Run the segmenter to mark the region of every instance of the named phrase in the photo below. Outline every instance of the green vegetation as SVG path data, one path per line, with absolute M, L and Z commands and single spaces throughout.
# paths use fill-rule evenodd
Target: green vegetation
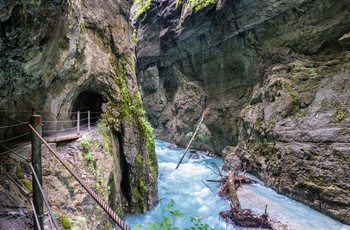
M 110 134 L 111 131 L 107 121 L 105 119 L 101 119 L 98 124 L 99 132 L 102 135 L 104 144 L 105 151 L 109 153 L 112 153 L 111 141 Z
M 253 149 L 254 152 L 264 156 L 268 158 L 265 159 L 269 160 L 272 155 L 276 152 L 275 145 L 275 143 L 273 142 L 268 142 L 265 138 L 263 142 L 259 142 L 254 144 Z
M 133 30 L 133 37 L 135 44 L 136 44 L 138 40 L 137 37 L 137 30 L 135 27 Z
M 73 221 L 74 226 L 72 230 L 80 230 L 82 226 L 81 226 L 84 221 L 85 223 L 86 219 L 84 217 L 78 216 L 74 221 L 74 223 Z
M 211 139 L 211 133 L 207 127 L 203 124 L 201 124 L 197 134 L 194 139 L 194 141 L 207 142 Z M 185 138 L 186 141 L 190 141 L 194 133 L 195 132 L 188 132 L 190 133 L 186 133 Z
M 72 221 L 67 217 L 63 215 L 61 215 L 58 219 L 59 223 L 62 225 L 63 229 L 66 229 L 71 230 L 72 228 Z
M 153 129 L 148 121 L 146 120 L 140 92 L 136 89 L 133 93 L 128 87 L 127 79 L 128 77 L 128 63 L 125 56 L 121 56 L 117 61 L 111 60 L 110 61 L 115 73 L 114 81 L 119 87 L 119 100 L 115 102 L 111 101 L 107 102 L 107 110 L 103 117 L 109 125 L 116 127 L 116 123 L 121 123 L 128 126 L 136 131 L 137 129 L 139 136 L 140 152 L 135 160 L 139 174 L 135 175 L 130 174 L 129 176 L 131 184 L 132 193 L 136 199 L 136 205 L 140 211 L 144 211 L 146 196 L 148 189 L 145 185 L 145 177 L 142 173 L 145 165 L 144 160 L 148 159 L 148 163 L 150 170 L 146 178 L 150 178 L 147 183 L 154 183 L 157 178 L 158 168 L 153 135 Z M 148 158 L 143 157 L 144 151 L 148 151 Z M 117 131 L 122 132 L 122 130 L 118 130 Z
M 180 5 L 185 3 L 186 2 L 190 7 L 196 11 L 198 11 L 210 5 L 216 4 L 216 0 L 186 0 L 188 1 L 182 0 L 177 0 L 176 6 L 178 7 Z
M 20 164 L 19 163 L 16 169 L 16 172 L 15 172 L 17 179 L 23 179 L 24 177 L 24 173 L 22 168 Z
M 175 201 L 171 199 L 169 204 L 166 205 L 166 210 L 163 209 L 163 214 L 161 223 L 157 221 L 153 222 L 149 222 L 147 225 L 147 229 L 152 230 L 177 230 L 180 228 L 177 228 L 175 223 L 178 218 L 180 218 L 184 217 L 184 214 L 180 211 L 174 208 L 175 202 Z M 184 230 L 215 230 L 212 228 L 210 228 L 208 224 L 202 222 L 201 218 L 197 217 L 190 217 L 190 220 L 193 224 L 193 226 L 189 228 L 185 228 Z M 139 224 L 134 227 L 133 230 L 141 230 L 143 226 Z M 169 213 L 164 213 L 164 211 L 166 211 Z
M 201 10 L 206 7 L 210 5 L 216 4 L 217 1 L 215 0 L 177 0 L 176 3 L 176 7 L 177 7 L 185 3 L 185 1 L 188 5 L 190 7 L 196 11 L 196 12 Z M 137 7 L 136 10 L 136 18 L 138 18 L 142 15 L 146 13 L 151 7 L 154 0 L 136 0 Z
M 200 127 L 200 129 L 199 129 L 197 138 L 202 142 L 207 142 L 209 141 L 211 137 L 211 133 L 207 127 L 203 124 L 201 124 Z
M 348 105 L 348 101 L 347 100 L 343 101 L 335 100 L 337 99 L 332 98 L 330 102 L 330 103 L 332 110 L 335 110 L 335 112 L 333 116 L 333 120 L 337 123 L 343 122 L 342 121 L 346 118 L 347 118 L 349 114 L 349 110 L 347 109 L 346 109 Z M 324 100 L 321 102 L 321 106 L 325 107 L 327 104 L 326 100 Z
M 92 140 L 92 138 L 91 137 L 87 137 L 83 139 L 82 139 L 80 143 L 80 144 L 84 151 L 85 151 L 89 152 L 91 148 Z
M 294 114 L 294 116 L 292 116 L 292 119 L 296 119 L 301 117 L 300 102 L 300 101 L 296 93 L 297 92 L 291 91 L 289 91 L 289 92 L 293 99 L 292 102 L 292 111 Z
M 103 174 L 99 174 L 98 172 L 98 181 L 95 183 L 96 189 L 97 194 L 98 192 L 103 185 L 104 181 L 104 179 Z
M 30 180 L 23 178 L 21 180 L 25 187 L 26 188 L 31 192 L 33 191 L 33 189 L 32 182 Z
M 297 92 L 293 89 L 291 84 L 283 84 L 283 86 L 287 91 L 292 98 L 292 101 L 291 106 L 289 110 L 289 114 L 291 114 L 291 119 L 294 120 L 300 118 L 301 116 L 300 99 Z
M 93 143 L 92 137 L 89 136 L 81 140 L 80 144 L 83 149 L 83 150 L 85 154 L 83 156 L 84 158 L 87 162 L 90 168 L 94 171 L 96 170 L 96 163 L 94 161 L 93 156 L 91 152 L 91 148 Z
M 342 110 L 337 110 L 335 114 L 335 120 L 337 123 L 341 122 L 349 115 L 349 111 L 344 109 L 340 109 Z
M 138 18 L 143 14 L 149 10 L 152 4 L 152 0 L 137 0 L 135 1 L 137 5 L 136 12 L 136 18 Z

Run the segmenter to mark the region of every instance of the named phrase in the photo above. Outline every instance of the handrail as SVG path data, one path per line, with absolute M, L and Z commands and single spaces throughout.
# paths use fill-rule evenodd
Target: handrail
M 29 196 L 30 193 L 28 192 L 20 185 L 9 175 L 1 168 L 3 167 L 0 167 L 0 171 L 12 182 L 19 188 L 21 192 L 25 194 L 25 195 L 29 200 L 31 204 L 33 211 L 35 221 L 38 227 L 38 230 L 41 230 L 41 228 L 39 224 L 38 216 L 33 203 L 33 199 Z
M 3 140 L 0 141 L 0 143 L 2 143 L 17 139 L 27 135 L 30 134 L 29 132 L 18 136 Z
M 18 123 L 9 125 L 3 126 L 1 126 L 0 129 L 4 129 L 18 126 L 23 125 L 25 124 L 22 123 Z
M 4 145 L 0 143 L 0 146 L 4 147 L 7 151 L 8 152 L 2 153 L 0 155 L 1 156 L 10 152 L 27 161 L 28 161 L 28 158 L 27 158 L 16 152 L 12 149 L 11 149 Z
M 41 229 L 37 213 L 35 209 L 34 202 L 33 204 L 33 200 L 34 199 L 30 198 L 30 202 L 33 210 L 34 217 L 36 224 L 36 225 L 38 229 L 38 230 L 42 230 Z
M 42 142 L 58 160 L 80 184 L 89 194 L 99 205 L 117 224 L 122 230 L 130 230 L 130 229 L 110 207 L 100 198 L 98 196 L 77 174 L 74 170 L 72 170 L 68 164 L 60 157 L 42 137 L 35 129 L 31 124 L 27 124 L 31 129 L 35 135 L 37 135 Z
M 30 201 L 34 212 L 34 216 L 37 226 L 38 230 L 41 230 L 41 226 L 40 226 L 37 213 L 33 203 L 33 199 L 29 196 L 30 193 L 28 192 L 19 184 L 5 171 L 0 166 L 0 171 L 10 180 L 16 185 L 17 185 L 21 192 L 25 194 L 27 198 L 29 198 Z M 50 215 L 52 219 L 57 230 L 60 230 L 60 228 L 54 215 L 47 200 L 43 190 L 33 167 L 31 163 L 29 164 L 33 174 L 33 176 L 37 183 L 41 194 L 44 200 Z M 22 157 L 26 162 L 30 162 L 30 159 L 26 158 L 22 156 L 18 153 L 10 149 L 8 150 L 15 154 Z M 4 146 L 4 147 L 8 148 L 5 146 Z
M 14 121 L 21 123 L 19 124 L 24 124 L 28 125 L 33 132 L 32 133 L 39 137 L 41 141 L 69 172 L 79 183 L 89 194 L 98 204 L 112 219 L 122 230 L 131 230 L 123 221 L 94 191 L 77 175 L 75 171 L 71 169 L 69 165 L 56 153 L 36 130 L 32 125 L 27 122 L 18 121 L 10 119 L 3 117 L 3 118 Z M 51 215 L 53 215 L 48 203 L 46 199 L 43 191 L 36 174 L 32 164 L 29 164 L 33 172 L 33 176 L 37 182 L 39 189 Z M 25 132 L 25 134 L 9 139 L 0 141 L 0 145 L 2 145 L 1 143 L 21 137 L 30 134 Z M 29 160 L 12 150 L 4 146 L 10 152 L 14 153 L 22 158 L 27 161 Z M 55 216 L 51 216 L 57 229 L 59 229 L 58 225 L 54 217 Z M 94 117 L 89 119 L 98 118 L 98 117 Z M 50 132 L 48 130 L 43 132 Z M 37 227 L 41 227 L 38 225 L 37 223 Z M 46 122 L 51 122 L 49 121 L 43 121 Z M 82 126 L 86 126 L 87 124 Z M 35 221 L 39 222 L 38 220 Z M 90 112 L 93 113 L 95 112 Z M 55 121 L 58 122 L 60 121 Z M 61 121 L 64 122 L 66 121 Z M 90 128 L 90 124 L 89 125 Z
M 59 230 L 60 228 L 54 215 L 51 209 L 47 199 L 44 193 L 43 189 L 39 180 L 32 164 L 33 163 L 28 164 L 30 165 L 32 173 L 37 184 L 44 201 L 48 210 L 56 228 L 57 229 Z M 40 224 L 37 225 L 40 226 Z

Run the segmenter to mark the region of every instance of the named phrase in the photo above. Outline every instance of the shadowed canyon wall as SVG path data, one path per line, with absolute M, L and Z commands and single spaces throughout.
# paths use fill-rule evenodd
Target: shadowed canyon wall
M 151 127 L 145 119 L 142 103 L 135 73 L 135 45 L 132 35 L 133 30 L 129 22 L 130 1 L 82 1 L 78 0 L 58 1 L 31 1 L 10 0 L 0 3 L 0 115 L 1 125 L 13 124 L 15 120 L 28 121 L 33 107 L 43 116 L 43 120 L 56 121 L 73 119 L 72 112 L 89 108 L 102 113 L 102 119 L 108 130 L 108 135 L 111 148 L 111 160 L 107 161 L 111 176 L 104 179 L 113 183 L 113 190 L 109 192 L 109 202 L 118 213 L 129 212 L 144 212 L 157 204 L 157 163 Z M 0 129 L 0 139 L 7 139 L 28 131 L 24 126 L 19 128 Z M 56 123 L 44 125 L 43 130 L 58 128 Z
M 185 146 L 194 130 L 202 114 L 206 110 L 206 118 L 192 147 L 213 151 L 224 156 L 226 163 L 226 169 L 246 167 L 270 186 L 282 193 L 301 201 L 342 221 L 350 224 L 350 196 L 349 165 L 350 157 L 349 138 L 349 99 L 349 62 L 350 2 L 346 0 L 337 1 L 325 0 L 274 1 L 232 0 L 222 1 L 196 12 L 186 4 L 177 6 L 174 0 L 153 2 L 148 12 L 142 14 L 134 23 L 137 29 L 137 74 L 147 115 L 153 126 L 157 137 Z

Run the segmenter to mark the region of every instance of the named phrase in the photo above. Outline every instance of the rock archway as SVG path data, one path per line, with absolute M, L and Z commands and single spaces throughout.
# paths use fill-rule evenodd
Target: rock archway
M 87 90 L 78 94 L 78 95 L 74 102 L 73 101 L 72 114 L 71 119 L 76 119 L 76 112 L 80 111 L 80 125 L 84 125 L 88 123 L 88 111 L 90 111 L 90 122 L 91 124 L 95 124 L 97 122 L 101 115 L 102 111 L 102 104 L 106 102 L 102 95 L 91 90 Z

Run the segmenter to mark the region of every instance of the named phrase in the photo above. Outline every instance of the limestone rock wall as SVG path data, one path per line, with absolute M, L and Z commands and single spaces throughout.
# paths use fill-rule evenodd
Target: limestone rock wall
M 218 1 L 217 5 L 210 6 L 196 12 L 185 4 L 177 7 L 173 0 L 165 0 L 154 3 L 148 12 L 140 17 L 135 23 L 138 27 L 137 60 L 138 78 L 147 114 L 156 130 L 156 135 L 167 140 L 185 146 L 187 142 L 186 137 L 193 131 L 203 111 L 207 111 L 204 136 L 194 143 L 193 147 L 211 150 L 219 154 L 228 145 L 233 146 L 223 153 L 227 160 L 226 167 L 251 167 L 251 171 L 264 180 L 267 184 L 280 192 L 302 201 L 342 221 L 349 223 L 349 189 L 350 183 L 348 177 L 349 154 L 347 138 L 350 108 L 348 104 L 349 48 L 348 34 L 350 30 L 349 11 L 349 1 L 339 1 L 324 0 L 316 1 L 305 0 L 295 1 L 279 0 L 269 1 Z M 242 159 L 242 164 L 235 164 L 232 159 Z
M 282 57 L 291 51 L 308 54 L 316 53 L 337 41 L 348 29 L 347 21 L 346 1 L 334 3 L 327 1 L 316 3 L 308 1 L 225 1 L 196 12 L 189 8 L 186 4 L 176 7 L 174 1 L 167 0 L 154 3 L 150 10 L 135 23 L 138 27 L 138 40 L 136 52 L 138 60 L 138 76 L 143 95 L 147 114 L 160 137 L 164 136 L 170 141 L 185 145 L 184 135 L 194 130 L 194 125 L 199 119 L 205 107 L 209 110 L 206 125 L 210 131 L 209 139 L 216 141 L 202 142 L 196 146 L 219 152 L 225 145 L 237 143 L 237 123 L 232 118 L 237 117 L 241 108 L 249 102 L 254 85 L 264 80 L 264 70 L 269 60 L 270 54 L 280 53 Z
M 56 121 L 73 119 L 72 112 L 79 109 L 84 109 L 84 103 L 88 104 L 95 100 L 99 102 L 98 109 L 103 111 L 102 119 L 110 129 L 112 152 L 110 158 L 113 165 L 110 172 L 118 194 L 112 194 L 110 201 L 122 213 L 119 209 L 123 208 L 127 212 L 143 212 L 153 207 L 157 202 L 157 166 L 152 131 L 145 118 L 135 73 L 135 66 L 134 41 L 132 35 L 133 30 L 129 22 L 129 10 L 131 6 L 129 2 L 108 0 L 104 2 L 75 0 L 59 1 L 24 1 L 6 1 L 0 4 L 0 117 L 2 125 L 12 124 L 15 120 L 28 121 L 32 107 L 43 116 L 43 120 Z M 7 139 L 28 131 L 26 128 L 17 128 L 1 129 L 0 134 L 1 139 Z M 56 129 L 57 123 L 45 125 L 43 129 Z M 118 199 L 123 196 L 123 200 Z

